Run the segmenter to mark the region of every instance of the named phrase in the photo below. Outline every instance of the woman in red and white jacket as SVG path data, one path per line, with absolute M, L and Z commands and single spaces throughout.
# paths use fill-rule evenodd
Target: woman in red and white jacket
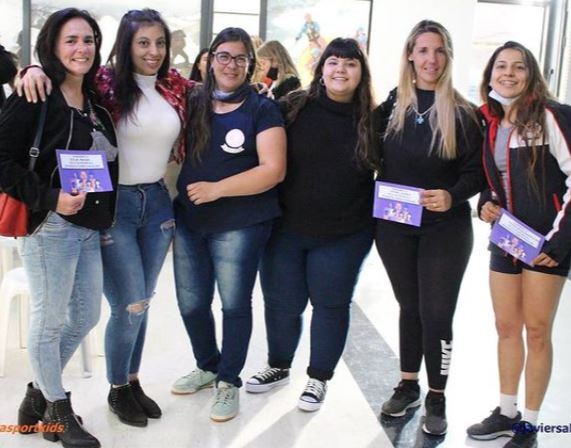
M 485 104 L 481 108 L 488 125 L 483 154 L 484 167 L 489 187 L 480 198 L 480 219 L 492 223 L 499 217 L 500 208 L 504 208 L 538 232 L 547 237 L 541 252 L 533 261 L 533 266 L 526 265 L 495 246 L 491 246 L 490 285 L 498 335 L 498 351 L 500 386 L 500 404 L 488 418 L 468 428 L 468 435 L 475 439 L 488 440 L 504 435 L 514 436 L 504 447 L 537 447 L 537 434 L 534 427 L 537 423 L 538 413 L 548 385 L 552 363 L 551 331 L 561 292 L 570 267 L 571 231 L 570 203 L 571 197 L 571 107 L 554 102 L 548 91 L 535 58 L 527 48 L 515 42 L 507 42 L 494 52 L 485 69 L 481 87 L 481 94 Z M 517 407 L 518 385 L 525 366 L 525 407 L 523 418 Z M 522 335 L 524 327 L 527 333 L 525 343 Z

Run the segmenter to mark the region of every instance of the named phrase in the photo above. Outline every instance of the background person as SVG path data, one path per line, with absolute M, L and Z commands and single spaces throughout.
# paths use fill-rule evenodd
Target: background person
M 288 52 L 280 42 L 274 40 L 266 42 L 259 48 L 257 52 L 261 73 L 274 97 L 277 100 L 286 95 L 290 92 L 299 89 L 301 85 L 297 70 Z

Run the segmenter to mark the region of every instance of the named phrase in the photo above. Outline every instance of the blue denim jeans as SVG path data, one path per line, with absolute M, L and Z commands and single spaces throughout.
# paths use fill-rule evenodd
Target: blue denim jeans
M 107 372 L 107 378 L 110 384 L 120 385 L 128 383 L 128 375 L 138 373 L 145 339 L 149 302 L 155 291 L 156 283 L 174 233 L 174 218 L 171 200 L 163 181 L 129 186 L 119 185 L 116 221 L 114 226 L 101 234 L 104 280 L 104 292 L 111 308 L 111 312 L 105 335 L 105 349 Z
M 34 235 L 20 239 L 19 250 L 31 289 L 28 350 L 35 381 L 48 401 L 55 401 L 66 398 L 61 376 L 63 369 L 83 339 L 99 320 L 102 291 L 102 271 L 99 232 L 71 224 L 56 213 L 50 211 L 46 220 Z
M 240 373 L 245 363 L 252 327 L 252 312 L 251 308 L 252 294 L 261 255 L 269 237 L 271 229 L 271 221 L 244 228 L 225 232 L 205 234 L 191 230 L 180 220 L 177 225 L 174 247 L 174 270 L 178 303 L 181 315 L 189 337 L 197 364 L 200 369 L 217 373 L 217 380 L 241 386 Z M 223 338 L 221 352 L 216 341 L 214 317 L 211 309 L 216 282 L 222 303 L 223 325 Z
M 370 250 L 373 240 L 373 226 L 354 234 L 340 237 L 313 237 L 295 233 L 276 225 L 263 256 L 260 271 L 261 284 L 265 303 L 265 320 L 269 352 L 268 361 L 270 367 L 290 368 L 302 332 L 302 316 L 309 300 L 313 307 L 311 323 L 310 361 L 307 372 L 310 377 L 325 381 L 331 379 L 344 348 L 349 328 L 350 304 L 363 260 Z

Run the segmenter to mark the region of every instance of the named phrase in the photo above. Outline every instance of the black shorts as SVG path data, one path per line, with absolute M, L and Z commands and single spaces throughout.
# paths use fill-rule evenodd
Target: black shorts
M 523 262 L 506 253 L 499 253 L 492 251 L 490 259 L 490 270 L 496 272 L 508 274 L 521 274 L 522 270 L 526 270 L 561 276 L 567 277 L 570 269 L 571 261 L 571 254 L 566 257 L 558 266 L 552 268 L 541 266 L 530 266 Z

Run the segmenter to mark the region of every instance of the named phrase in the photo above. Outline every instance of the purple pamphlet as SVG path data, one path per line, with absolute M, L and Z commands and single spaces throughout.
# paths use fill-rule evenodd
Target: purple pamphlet
M 375 184 L 375 192 L 373 216 L 382 219 L 419 227 L 422 219 L 423 207 L 420 203 L 421 193 L 424 189 L 385 182 L 377 181 Z
M 61 184 L 61 188 L 66 192 L 70 194 L 112 191 L 113 187 L 110 177 L 105 151 L 58 150 L 56 151 Z
M 540 253 L 545 240 L 544 236 L 534 230 L 515 217 L 503 208 L 500 216 L 493 225 L 490 240 L 500 248 L 514 257 L 531 266 L 533 261 Z

